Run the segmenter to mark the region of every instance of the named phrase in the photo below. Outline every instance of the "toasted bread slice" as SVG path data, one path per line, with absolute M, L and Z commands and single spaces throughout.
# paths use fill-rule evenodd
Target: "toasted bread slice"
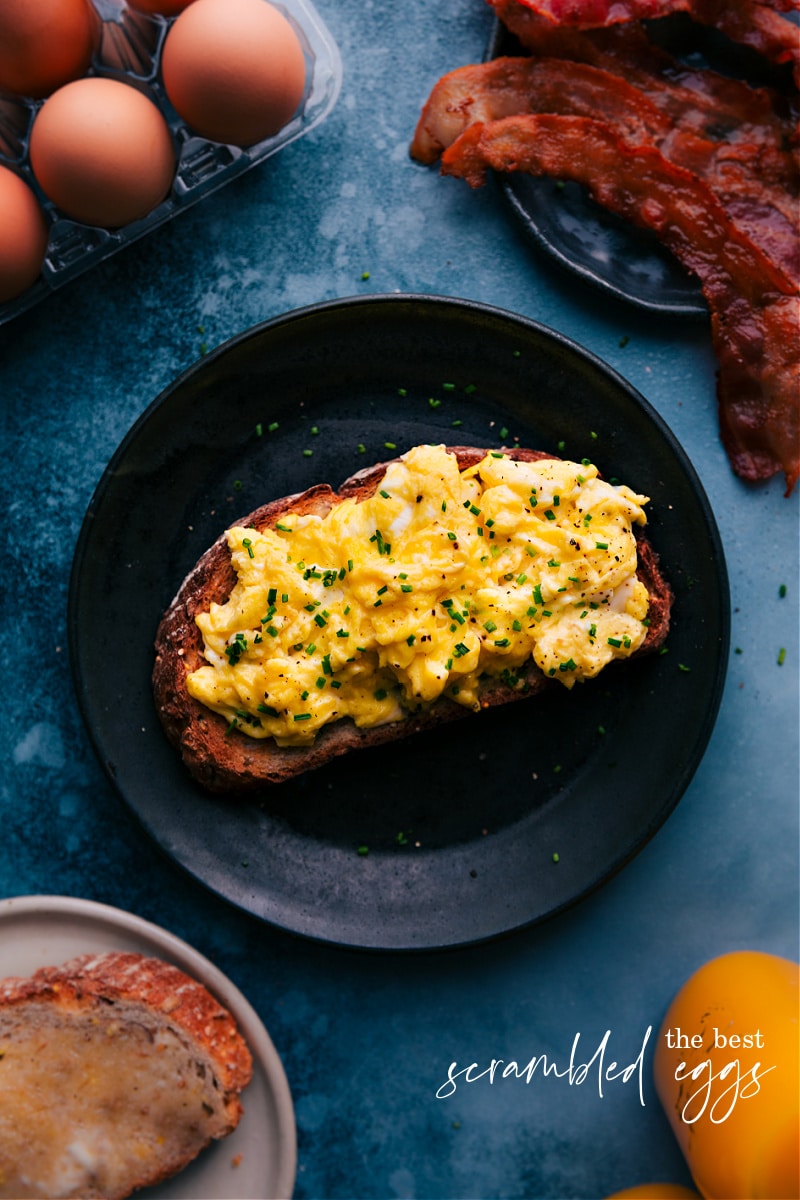
M 272 738 L 257 740 L 238 732 L 231 733 L 228 722 L 188 694 L 186 677 L 205 664 L 203 640 L 194 618 L 213 604 L 225 604 L 237 579 L 224 533 L 193 567 L 160 622 L 156 635 L 153 686 L 157 711 L 168 739 L 179 751 L 191 775 L 206 789 L 215 793 L 251 793 L 322 766 L 336 756 L 358 749 L 400 739 L 469 714 L 464 706 L 444 696 L 419 712 L 410 712 L 403 720 L 360 729 L 347 717 L 323 726 L 310 746 L 278 746 Z M 352 476 L 336 492 L 324 483 L 299 494 L 274 500 L 234 524 L 261 530 L 274 527 L 287 513 L 324 515 L 343 499 L 363 500 L 376 492 L 389 464 L 383 461 Z M 646 538 L 637 533 L 638 575 L 650 597 L 648 633 L 639 653 L 661 646 L 668 631 L 673 594 L 659 567 L 658 558 Z M 480 685 L 480 708 L 487 708 L 530 697 L 560 684 L 546 677 L 532 661 L 521 670 L 515 687 L 497 677 L 485 676 Z M 481 461 L 488 451 L 473 447 L 446 447 L 456 458 L 461 472 Z M 503 451 L 511 459 L 530 462 L 554 457 L 534 450 L 515 448 Z
M 229 1012 L 200 984 L 167 962 L 124 951 L 82 956 L 57 967 L 42 968 L 30 977 L 0 980 L 0 1197 L 71 1198 L 119 1200 L 137 1189 L 160 1182 L 185 1167 L 213 1139 L 223 1138 L 236 1127 L 242 1112 L 240 1093 L 252 1077 L 251 1055 Z

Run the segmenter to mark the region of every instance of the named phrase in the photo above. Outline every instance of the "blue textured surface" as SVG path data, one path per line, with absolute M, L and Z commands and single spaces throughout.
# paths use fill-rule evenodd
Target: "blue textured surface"
M 653 1090 L 648 1047 L 643 1108 L 634 1084 L 570 1087 L 565 1080 L 477 1082 L 437 1101 L 449 1065 L 547 1054 L 566 1061 L 576 1032 L 588 1050 L 610 1029 L 613 1058 L 631 1060 L 683 981 L 703 960 L 738 947 L 797 956 L 798 496 L 784 500 L 782 480 L 749 490 L 733 477 L 718 440 L 712 354 L 706 325 L 643 316 L 564 276 L 524 242 L 494 186 L 477 192 L 410 162 L 407 148 L 422 101 L 440 73 L 481 57 L 490 27 L 490 11 L 477 0 L 408 0 L 403 6 L 320 0 L 318 7 L 343 53 L 344 81 L 339 103 L 325 124 L 246 176 L 0 330 L 0 408 L 3 422 L 4 600 L 0 895 L 55 893 L 87 897 L 135 912 L 185 938 L 227 972 L 259 1010 L 283 1058 L 296 1103 L 299 1138 L 297 1197 L 597 1197 L 647 1179 L 689 1179 Z M 297 941 L 232 910 L 173 868 L 132 823 L 93 756 L 74 703 L 66 650 L 66 588 L 76 537 L 93 489 L 118 442 L 154 396 L 203 351 L 263 319 L 303 304 L 352 294 L 396 291 L 438 293 L 473 298 L 529 315 L 581 342 L 631 381 L 670 424 L 700 474 L 719 523 L 731 577 L 733 649 L 719 720 L 703 762 L 678 809 L 644 851 L 613 881 L 581 905 L 538 929 L 481 948 L 419 958 L 363 956 Z

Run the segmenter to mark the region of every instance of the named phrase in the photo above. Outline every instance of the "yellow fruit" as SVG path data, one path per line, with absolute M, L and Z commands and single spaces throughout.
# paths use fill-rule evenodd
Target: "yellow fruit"
M 737 951 L 715 958 L 695 972 L 676 995 L 666 1015 L 656 1045 L 654 1071 L 656 1088 L 698 1189 L 707 1200 L 796 1200 L 800 1195 L 800 1042 L 798 1015 L 800 970 L 787 959 L 757 951 Z

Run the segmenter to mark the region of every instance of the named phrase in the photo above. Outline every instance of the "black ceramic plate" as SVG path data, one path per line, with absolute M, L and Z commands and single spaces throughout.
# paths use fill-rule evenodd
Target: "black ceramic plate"
M 100 759 L 126 802 L 164 851 L 212 890 L 253 914 L 292 932 L 348 946 L 390 949 L 435 948 L 475 942 L 536 922 L 583 896 L 624 864 L 657 830 L 681 797 L 699 762 L 715 721 L 727 658 L 730 607 L 719 533 L 694 471 L 666 426 L 632 387 L 572 342 L 528 320 L 465 301 L 426 297 L 384 296 L 335 302 L 291 313 L 238 336 L 183 375 L 152 404 L 125 438 L 97 488 L 79 538 L 71 580 L 69 625 L 76 694 Z M 668 654 L 610 669 L 591 684 L 462 720 L 435 733 L 354 754 L 273 790 L 258 802 L 214 799 L 195 786 L 159 728 L 149 686 L 157 621 L 192 564 L 224 528 L 265 501 L 325 480 L 337 485 L 356 469 L 425 441 L 493 446 L 518 439 L 520 444 L 593 461 L 652 498 L 650 533 L 677 596 Z
M 532 241 L 560 265 L 596 287 L 640 309 L 680 317 L 700 318 L 709 315 L 697 278 L 686 271 L 649 231 L 637 229 L 597 204 L 580 184 L 518 174 L 501 177 L 500 186 L 514 215 Z M 785 88 L 789 81 L 785 69 L 772 67 L 746 46 L 737 46 L 717 32 L 678 15 L 647 23 L 651 38 L 680 60 L 746 79 L 753 84 Z M 495 19 L 485 54 L 487 60 L 503 55 L 525 53 L 500 22 Z

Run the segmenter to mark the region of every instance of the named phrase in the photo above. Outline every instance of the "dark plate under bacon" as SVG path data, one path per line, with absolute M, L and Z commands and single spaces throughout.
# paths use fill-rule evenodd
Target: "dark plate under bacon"
M 605 210 L 653 233 L 698 281 L 711 316 L 712 334 L 719 365 L 718 394 L 722 440 L 736 474 L 752 482 L 784 471 L 788 495 L 798 478 L 798 406 L 800 402 L 798 203 L 797 98 L 793 88 L 776 91 L 680 61 L 651 41 L 639 20 L 586 31 L 554 19 L 557 0 L 546 5 L 519 0 L 488 0 L 531 57 L 510 56 L 453 71 L 439 80 L 421 114 L 410 152 L 421 162 L 442 161 L 442 170 L 479 187 L 490 169 L 506 178 L 547 176 L 579 185 Z

